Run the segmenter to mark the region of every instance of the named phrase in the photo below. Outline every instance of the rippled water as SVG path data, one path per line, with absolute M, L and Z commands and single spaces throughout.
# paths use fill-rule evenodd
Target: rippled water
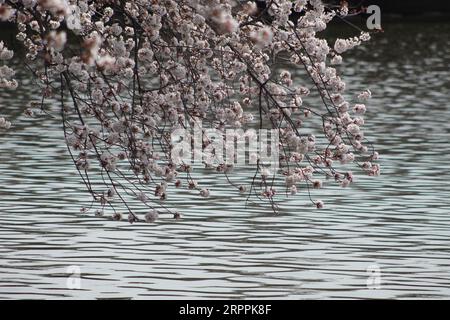
M 244 199 L 226 189 L 226 182 L 211 174 L 214 197 L 206 201 L 180 195 L 170 200 L 186 217 L 181 221 L 163 220 L 156 225 L 119 223 L 80 214 L 79 210 L 89 199 L 67 155 L 58 120 L 49 118 L 25 119 L 21 114 L 24 105 L 33 95 L 30 82 L 15 93 L 0 91 L 0 113 L 17 122 L 9 133 L 0 133 L 0 298 L 385 298 L 450 298 L 450 175 L 448 164 L 450 160 L 450 70 L 450 24 L 385 25 L 386 32 L 364 48 L 353 52 L 347 62 L 346 78 L 350 89 L 358 91 L 369 85 L 374 94 L 367 117 L 368 133 L 382 155 L 383 175 L 379 178 L 360 177 L 353 188 L 342 190 L 329 186 L 319 195 L 327 201 L 327 210 L 312 210 L 304 197 L 286 199 L 281 214 L 274 217 L 268 209 L 252 206 L 244 208 Z M 68 266 L 79 266 L 81 273 L 81 290 L 67 289 Z M 380 267 L 381 283 L 379 289 L 368 289 L 369 266 Z

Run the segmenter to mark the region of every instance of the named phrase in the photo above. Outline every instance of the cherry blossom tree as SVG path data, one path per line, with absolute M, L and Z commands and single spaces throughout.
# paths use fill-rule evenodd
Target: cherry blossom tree
M 351 38 L 337 39 L 332 45 L 319 35 L 335 16 L 346 16 L 348 7 L 328 8 L 320 0 L 274 0 L 258 1 L 210 0 L 0 0 L 0 21 L 12 23 L 17 27 L 16 41 L 25 49 L 25 65 L 38 84 L 42 97 L 24 112 L 33 118 L 36 109 L 45 110 L 48 103 L 58 103 L 68 151 L 84 184 L 92 197 L 95 214 L 100 216 L 109 212 L 116 221 L 127 217 L 130 223 L 141 221 L 153 222 L 163 213 L 180 219 L 181 214 L 167 204 L 168 193 L 179 187 L 191 190 L 193 196 L 209 197 L 210 189 L 201 181 L 193 178 L 193 172 L 198 167 L 187 162 L 175 163 L 172 156 L 174 142 L 171 135 L 177 129 L 193 130 L 200 122 L 225 134 L 228 128 L 242 129 L 242 135 L 249 135 L 243 129 L 255 128 L 276 130 L 278 136 L 279 168 L 270 170 L 265 162 L 255 154 L 256 165 L 248 175 L 248 185 L 232 182 L 234 164 L 217 159 L 204 163 L 204 167 L 224 176 L 237 193 L 264 201 L 276 212 L 278 207 L 275 199 L 297 194 L 305 197 L 320 210 L 325 203 L 312 197 L 312 189 L 320 189 L 325 181 L 347 187 L 354 181 L 351 167 L 371 176 L 379 175 L 378 154 L 363 134 L 365 102 L 372 96 L 369 90 L 359 93 L 348 93 L 336 67 L 342 63 L 342 54 L 370 39 L 369 33 L 361 32 Z M 14 77 L 14 70 L 6 64 L 15 55 L 4 42 L 0 42 L 0 89 L 14 91 L 20 84 Z M 212 144 L 211 138 L 202 134 L 199 153 Z M 11 129 L 11 122 L 1 117 L 0 130 Z M 147 209 L 140 217 L 131 198 Z M 92 183 L 100 178 L 101 184 Z M 212 154 L 220 153 L 213 148 Z

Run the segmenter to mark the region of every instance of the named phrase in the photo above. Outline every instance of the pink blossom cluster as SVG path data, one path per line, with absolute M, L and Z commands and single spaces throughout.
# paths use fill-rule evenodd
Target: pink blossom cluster
M 284 194 L 304 194 L 316 208 L 324 208 L 324 202 L 311 198 L 310 189 L 321 189 L 327 181 L 332 181 L 345 188 L 355 180 L 347 165 L 354 165 L 369 175 L 379 175 L 380 167 L 374 162 L 378 157 L 363 132 L 370 90 L 359 93 L 356 103 L 349 101 L 345 83 L 334 66 L 343 63 L 342 53 L 359 45 L 370 38 L 366 32 L 349 39 L 339 39 L 332 45 L 319 35 L 337 13 L 328 9 L 318 0 L 268 0 L 263 11 L 252 1 L 214 0 L 98 0 L 0 0 L 0 20 L 16 23 L 18 32 L 15 39 L 25 48 L 26 58 L 42 88 L 42 107 L 46 101 L 60 100 L 61 118 L 69 151 L 84 183 L 101 208 L 95 212 L 100 217 L 107 208 L 114 210 L 113 219 L 122 220 L 123 214 L 117 210 L 118 204 L 125 208 L 130 222 L 142 221 L 153 222 L 163 213 L 171 213 L 175 219 L 182 215 L 165 205 L 172 187 L 185 188 L 205 198 L 213 193 L 208 186 L 193 178 L 194 167 L 188 164 L 176 165 L 170 159 L 171 142 L 169 133 L 181 128 L 193 128 L 200 121 L 224 132 L 228 128 L 264 127 L 279 130 L 280 168 L 276 173 L 267 169 L 266 165 L 257 159 L 256 173 L 247 185 L 234 183 L 231 177 L 233 167 L 220 162 L 209 168 L 225 176 L 239 193 L 268 200 L 275 210 L 275 197 Z M 4 65 L 0 67 L 0 88 L 17 88 L 13 70 Z M 125 198 L 131 196 L 149 209 L 141 219 Z M 0 60 L 10 60 L 14 54 L 0 43 Z M 102 190 L 90 182 L 94 174 L 99 175 L 105 184 Z M 321 123 L 314 134 L 306 129 L 309 123 Z M 284 185 L 276 186 L 274 176 L 283 177 Z M 289 18 L 293 11 L 301 13 L 297 22 Z M 7 121 L 0 119 L 0 124 L 6 127 Z M 284 68 L 280 70 L 279 61 L 284 61 Z
M 12 89 L 16 89 L 18 86 L 18 82 L 13 78 L 15 74 L 14 70 L 5 64 L 1 65 L 0 66 L 0 88 Z M 0 41 L 0 62 L 5 62 L 12 59 L 14 55 L 13 51 L 8 49 L 5 45 L 3 41 Z

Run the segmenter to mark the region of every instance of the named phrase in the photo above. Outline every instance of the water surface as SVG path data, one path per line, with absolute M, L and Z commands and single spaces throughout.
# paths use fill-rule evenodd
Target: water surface
M 213 174 L 208 177 L 214 197 L 206 201 L 182 194 L 172 197 L 170 203 L 185 214 L 185 219 L 178 221 L 164 219 L 155 225 L 119 223 L 79 213 L 80 208 L 88 203 L 89 197 L 70 162 L 63 140 L 58 119 L 45 118 L 25 119 L 21 114 L 27 102 L 34 97 L 33 84 L 22 79 L 23 87 L 14 93 L 0 91 L 0 114 L 14 121 L 14 127 L 7 133 L 0 133 L 0 298 L 134 298 L 138 299 L 177 298 L 450 298 L 450 173 L 447 166 L 450 161 L 450 73 L 450 24 L 393 24 L 385 25 L 386 31 L 364 48 L 352 52 L 346 63 L 346 78 L 350 91 L 357 92 L 369 86 L 374 96 L 368 108 L 366 132 L 380 151 L 383 174 L 380 178 L 359 177 L 352 188 L 343 190 L 330 186 L 320 192 L 320 197 L 327 200 L 327 210 L 312 210 L 305 196 L 286 199 L 281 214 L 275 217 L 269 209 L 252 206 L 245 208 L 245 199 L 228 189 L 226 181 Z M 78 266 L 81 271 L 81 290 L 67 289 L 68 266 Z M 379 289 L 370 289 L 367 285 L 369 266 L 380 267 L 381 283 Z

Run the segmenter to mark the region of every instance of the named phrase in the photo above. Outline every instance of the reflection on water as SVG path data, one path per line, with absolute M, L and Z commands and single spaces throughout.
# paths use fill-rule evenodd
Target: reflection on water
M 450 298 L 450 190 L 448 165 L 450 149 L 448 141 L 450 128 L 449 39 L 450 25 L 424 24 L 418 26 L 393 24 L 385 26 L 386 32 L 366 47 L 353 52 L 347 63 L 347 82 L 351 90 L 359 91 L 369 85 L 374 95 L 368 114 L 368 133 L 382 155 L 383 176 L 377 179 L 361 177 L 352 188 L 337 192 L 335 186 L 322 190 L 321 198 L 327 199 L 327 210 L 313 210 L 302 197 L 286 199 L 281 215 L 274 216 L 260 207 L 244 207 L 244 199 L 226 188 L 227 183 L 212 174 L 210 182 L 215 196 L 207 201 L 179 195 L 170 200 L 186 217 L 178 222 L 163 220 L 155 225 L 119 223 L 80 214 L 79 210 L 88 197 L 67 155 L 58 120 L 46 118 L 24 119 L 20 111 L 33 94 L 30 82 L 14 93 L 0 91 L 0 113 L 17 122 L 11 131 L 0 135 L 0 298 L 271 298 Z M 81 290 L 67 290 L 67 268 L 73 264 L 81 268 Z M 367 288 L 367 267 L 378 265 L 381 272 L 381 287 L 375 290 Z

